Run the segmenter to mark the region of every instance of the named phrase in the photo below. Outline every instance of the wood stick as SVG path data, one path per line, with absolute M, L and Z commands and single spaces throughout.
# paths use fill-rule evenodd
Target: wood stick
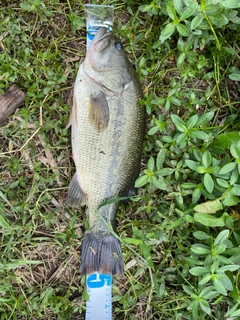
M 19 106 L 24 102 L 25 97 L 25 93 L 19 89 L 16 85 L 12 84 L 5 90 L 5 94 L 4 95 L 0 94 L 0 124 L 8 118 L 16 109 Z

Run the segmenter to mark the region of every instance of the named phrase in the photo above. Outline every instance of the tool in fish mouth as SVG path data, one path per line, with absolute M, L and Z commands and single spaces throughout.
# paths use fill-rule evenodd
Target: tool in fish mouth
M 89 46 L 91 47 L 92 45 L 96 51 L 100 52 L 107 48 L 108 46 L 113 33 L 111 31 L 107 32 L 107 28 L 104 27 L 100 29 L 95 36 L 94 39 L 93 43 Z

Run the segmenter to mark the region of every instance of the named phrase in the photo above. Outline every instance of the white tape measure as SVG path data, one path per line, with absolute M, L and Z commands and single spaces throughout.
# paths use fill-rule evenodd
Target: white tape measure
M 89 296 L 89 300 L 86 303 L 86 320 L 112 320 L 112 298 L 111 294 L 112 282 L 112 275 L 108 274 L 93 273 L 87 276 L 86 280 L 87 288 L 87 292 Z

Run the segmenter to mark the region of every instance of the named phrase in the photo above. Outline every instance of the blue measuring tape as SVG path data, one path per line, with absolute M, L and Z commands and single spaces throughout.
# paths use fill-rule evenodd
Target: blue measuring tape
M 85 320 L 112 320 L 112 297 L 111 293 L 112 285 L 112 275 L 98 273 L 94 273 L 87 276 L 86 281 L 87 288 L 87 292 L 89 296 L 89 300 L 86 303 L 86 315 Z

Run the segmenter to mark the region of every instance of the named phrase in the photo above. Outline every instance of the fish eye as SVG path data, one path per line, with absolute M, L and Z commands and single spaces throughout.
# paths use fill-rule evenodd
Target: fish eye
M 115 48 L 120 51 L 121 50 L 123 50 L 123 47 L 121 43 L 120 42 L 116 42 L 115 44 Z

